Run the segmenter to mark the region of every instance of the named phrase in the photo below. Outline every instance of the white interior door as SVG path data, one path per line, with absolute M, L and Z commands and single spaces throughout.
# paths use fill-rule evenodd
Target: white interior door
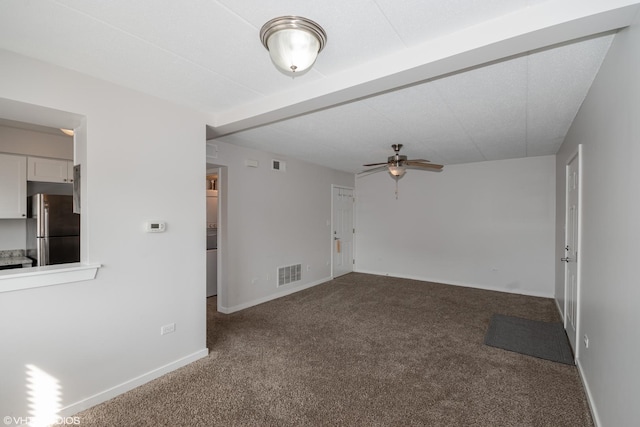
M 579 278 L 578 274 L 579 220 L 580 175 L 579 164 L 579 153 L 567 164 L 567 195 L 566 222 L 565 257 L 561 260 L 565 262 L 565 328 L 574 353 L 577 357 L 577 347 L 578 327 L 577 323 L 578 307 L 578 296 Z
M 333 187 L 332 192 L 332 263 L 332 269 L 333 277 L 337 277 L 353 271 L 353 237 L 354 233 L 353 218 L 354 192 L 352 188 L 337 187 Z

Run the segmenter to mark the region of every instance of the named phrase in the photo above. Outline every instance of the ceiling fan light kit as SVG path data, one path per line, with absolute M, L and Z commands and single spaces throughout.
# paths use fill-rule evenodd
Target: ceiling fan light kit
M 360 174 L 368 174 L 377 172 L 387 170 L 391 176 L 396 182 L 396 191 L 395 189 L 396 200 L 398 197 L 398 180 L 403 177 L 408 169 L 442 171 L 443 165 L 431 163 L 429 160 L 419 159 L 414 159 L 408 160 L 406 155 L 400 155 L 399 152 L 403 145 L 401 144 L 393 144 L 392 147 L 396 154 L 388 157 L 387 162 L 367 164 L 363 165 L 365 167 L 375 166 L 373 168 L 361 172 Z
M 287 75 L 294 77 L 305 73 L 315 63 L 318 53 L 323 50 L 327 40 L 326 32 L 320 25 L 309 19 L 298 16 L 281 16 L 273 19 L 265 23 L 260 31 L 260 38 L 263 45 L 269 52 L 272 61 L 278 70 Z
M 392 177 L 397 180 L 404 176 L 405 172 L 406 174 L 406 169 L 402 166 L 395 166 L 393 165 L 388 167 L 388 170 Z

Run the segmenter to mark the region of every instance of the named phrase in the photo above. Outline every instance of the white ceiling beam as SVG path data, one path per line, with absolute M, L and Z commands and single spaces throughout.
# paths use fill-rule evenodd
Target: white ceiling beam
M 77 114 L 45 107 L 4 98 L 0 98 L 0 116 L 2 119 L 33 124 L 46 127 L 74 129 L 82 124 L 83 116 Z
M 455 33 L 435 39 L 310 83 L 297 89 L 276 94 L 225 112 L 211 115 L 207 137 L 212 138 L 275 122 L 428 80 L 488 63 L 568 41 L 629 26 L 640 9 L 640 0 L 559 0 L 546 2 L 476 25 Z

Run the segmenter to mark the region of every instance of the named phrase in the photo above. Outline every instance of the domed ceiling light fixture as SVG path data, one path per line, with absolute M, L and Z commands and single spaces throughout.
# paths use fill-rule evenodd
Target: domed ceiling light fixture
M 304 74 L 314 63 L 319 52 L 323 50 L 327 40 L 326 33 L 322 27 L 312 20 L 297 16 L 281 16 L 273 19 L 264 24 L 260 31 L 260 38 L 262 43 L 269 52 L 272 61 L 279 71 L 292 77 Z

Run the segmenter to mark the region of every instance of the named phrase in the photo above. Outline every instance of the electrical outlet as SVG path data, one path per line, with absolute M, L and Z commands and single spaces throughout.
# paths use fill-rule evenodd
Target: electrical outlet
M 589 348 L 589 339 L 587 335 L 585 334 L 583 339 L 585 346 L 585 348 Z
M 175 327 L 176 327 L 175 323 L 171 323 L 161 327 L 161 335 L 164 335 L 175 332 Z

